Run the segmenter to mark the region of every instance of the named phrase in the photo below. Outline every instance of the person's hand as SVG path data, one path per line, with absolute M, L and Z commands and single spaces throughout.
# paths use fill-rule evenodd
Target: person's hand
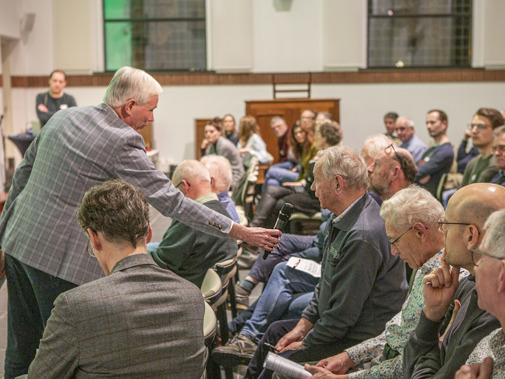
M 456 379 L 485 379 L 490 378 L 492 374 L 494 361 L 491 357 L 486 357 L 482 363 L 477 363 L 470 365 L 465 365 L 461 366 L 460 370 L 457 371 L 454 377 Z
M 459 285 L 459 278 L 460 268 L 453 267 L 452 270 L 449 264 L 445 260 L 445 256 L 442 259 L 442 265 L 431 273 L 425 276 L 423 280 L 423 288 L 424 300 L 423 311 L 426 317 L 433 321 L 440 321 L 444 316 L 453 300 L 456 291 Z
M 311 365 L 305 364 L 305 370 L 310 372 L 310 373 L 314 375 L 309 378 L 315 378 L 334 379 L 340 379 L 347 378 L 347 375 L 336 375 L 324 368 Z
M 299 182 L 285 182 L 284 184 L 283 182 L 283 186 L 290 187 L 298 186 L 303 185 Z
M 287 350 L 293 350 L 288 348 L 290 345 L 296 342 L 301 342 L 303 339 L 312 328 L 313 324 L 309 321 L 303 318 L 302 317 L 294 328 L 280 339 L 276 345 L 276 349 L 277 353 L 281 353 Z M 296 344 L 292 346 L 297 346 Z
M 208 140 L 204 138 L 202 141 L 201 148 L 202 149 L 206 149 L 210 144 L 209 140 Z
M 458 300 L 454 300 L 454 307 L 451 318 L 447 326 L 443 335 L 439 337 L 439 340 L 442 341 L 444 340 L 445 336 L 452 325 L 461 307 L 461 302 Z
M 239 155 L 242 156 L 247 154 L 251 154 L 252 150 L 249 148 L 242 148 L 238 150 Z
M 426 175 L 426 176 L 419 180 L 420 185 L 421 184 L 425 184 L 429 181 L 431 177 L 430 175 Z
M 468 129 L 465 129 L 463 140 L 466 141 L 472 137 L 472 131 Z
M 0 251 L 0 279 L 3 279 L 5 276 L 5 255 L 3 251 Z
M 43 112 L 47 112 L 49 111 L 47 107 L 43 104 L 39 104 L 38 107 L 37 107 L 39 111 Z
M 303 342 L 301 341 L 296 341 L 298 342 L 294 342 L 285 347 L 283 351 L 292 350 L 299 350 L 304 348 Z
M 255 246 L 266 250 L 271 251 L 278 246 L 282 232 L 276 229 L 268 229 L 256 227 L 246 227 L 237 223 L 233 223 L 232 228 L 230 231 L 229 236 L 238 240 L 240 240 L 252 246 Z
M 295 167 L 294 167 L 290 170 L 293 172 L 298 172 L 298 169 Z
M 345 374 L 351 368 L 356 364 L 351 360 L 351 359 L 348 353 L 345 351 L 341 353 L 328 358 L 323 359 L 319 361 L 316 365 L 317 367 L 321 367 L 326 369 L 330 371 L 335 374 Z

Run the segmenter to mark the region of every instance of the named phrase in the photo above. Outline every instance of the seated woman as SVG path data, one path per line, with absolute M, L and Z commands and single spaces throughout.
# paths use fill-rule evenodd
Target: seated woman
M 256 209 L 256 212 L 250 226 L 258 226 L 273 227 L 279 211 L 284 203 L 290 202 L 296 210 L 310 215 L 320 211 L 320 204 L 314 193 L 310 188 L 313 181 L 313 174 L 309 168 L 304 178 L 298 182 L 287 182 L 280 186 L 269 186 L 263 194 L 261 199 Z M 342 133 L 339 124 L 333 121 L 324 121 L 316 128 L 315 139 L 316 150 L 319 150 L 339 144 L 342 137 Z
M 224 157 L 229 161 L 232 168 L 232 180 L 231 187 L 233 190 L 243 175 L 244 171 L 242 161 L 235 146 L 227 139 L 221 136 L 221 126 L 214 120 L 205 125 L 204 131 L 205 136 L 201 146 L 201 156 L 210 155 L 219 155 Z
M 313 158 L 317 151 L 314 142 L 312 130 L 304 130 L 298 121 L 291 129 L 290 137 L 288 143 L 296 161 L 290 161 L 279 163 L 273 166 L 267 171 L 262 189 L 262 193 L 271 185 L 281 185 L 286 182 L 291 182 L 303 179 L 304 174 L 307 170 L 309 161 Z M 304 166 L 295 167 L 297 162 L 304 162 Z
M 239 131 L 240 139 L 237 145 L 241 157 L 245 160 L 248 155 L 255 156 L 261 164 L 268 164 L 272 162 L 272 156 L 267 152 L 265 143 L 260 135 L 259 128 L 255 119 L 253 116 L 245 115 L 247 116 L 242 117 L 239 124 Z
M 236 129 L 236 124 L 234 116 L 230 114 L 226 114 L 223 118 L 222 122 L 224 131 L 224 137 L 229 140 L 236 146 L 240 138 L 238 133 Z

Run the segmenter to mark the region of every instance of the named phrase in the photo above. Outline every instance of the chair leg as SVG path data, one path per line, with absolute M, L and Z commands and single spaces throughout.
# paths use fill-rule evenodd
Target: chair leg
M 231 367 L 224 367 L 225 374 L 225 378 L 228 379 L 233 379 L 233 371 Z
M 231 313 L 233 318 L 237 317 L 237 307 L 235 289 L 235 284 L 236 282 L 234 277 L 230 278 L 230 284 L 228 290 L 228 295 L 230 303 Z M 237 268 L 237 272 L 238 274 L 238 270 Z
M 219 322 L 219 333 L 223 346 L 227 343 L 228 339 L 229 329 L 228 330 L 226 311 L 226 302 L 224 302 L 217 308 L 216 315 Z

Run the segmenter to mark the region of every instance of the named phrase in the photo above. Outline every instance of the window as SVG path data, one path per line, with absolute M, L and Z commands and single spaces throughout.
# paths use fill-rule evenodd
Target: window
M 114 71 L 123 66 L 127 65 L 146 70 L 206 70 L 206 41 L 205 0 L 103 0 L 104 13 L 105 67 L 106 71 Z
M 410 67 L 414 68 L 445 67 L 470 67 L 471 59 L 471 17 L 472 13 L 471 0 L 368 0 L 368 68 L 379 68 Z

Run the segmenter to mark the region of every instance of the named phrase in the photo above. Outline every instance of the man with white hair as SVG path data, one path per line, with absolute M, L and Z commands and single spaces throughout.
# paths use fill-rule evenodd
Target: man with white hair
M 365 370 L 349 373 L 347 378 L 370 378 L 374 377 L 395 378 L 403 377 L 402 367 L 403 349 L 411 332 L 415 329 L 419 319 L 423 302 L 423 277 L 441 265 L 442 252 L 444 245 L 444 235 L 438 231 L 438 221 L 445 215 L 442 205 L 426 190 L 416 186 L 412 186 L 398 192 L 382 204 L 381 215 L 385 221 L 386 230 L 391 244 L 391 253 L 398 256 L 417 272 L 411 281 L 409 296 L 402 307 L 402 311 L 395 315 L 391 320 L 387 322 L 385 331 L 379 335 L 347 349 L 343 352 L 334 356 L 321 360 L 314 366 L 308 366 L 309 371 L 315 374 L 326 374 L 329 379 L 345 374 L 352 368 L 374 360 L 375 365 Z
M 478 249 L 472 249 L 472 254 L 475 267 L 475 276 L 479 307 L 494 315 L 500 322 L 501 327 L 497 329 L 481 340 L 469 357 L 466 364 L 457 372 L 455 378 L 459 379 L 468 378 L 505 378 L 505 356 L 503 352 L 505 348 L 505 334 L 504 330 L 505 324 L 505 210 L 501 210 L 491 214 L 484 225 L 485 236 Z
M 233 258 L 237 253 L 237 242 L 230 238 L 221 238 L 198 231 L 175 219 L 164 234 L 163 239 L 154 251 L 149 251 L 155 261 L 160 267 L 171 270 L 178 275 L 200 287 L 208 269 L 212 267 L 218 262 Z M 188 160 L 182 162 L 175 170 L 172 179 L 176 186 L 185 196 L 205 206 L 209 209 L 227 217 L 229 216 L 216 194 L 212 192 L 210 174 L 203 164 L 195 160 Z
M 424 142 L 415 135 L 414 122 L 410 119 L 406 117 L 400 117 L 396 120 L 395 129 L 397 134 L 400 141 L 401 141 L 398 146 L 407 149 L 412 155 L 416 163 L 421 160 L 422 157 L 427 148 Z
M 8 336 L 5 365 L 5 377 L 10 378 L 24 374 L 33 358 L 54 301 L 60 293 L 103 276 L 103 272 L 95 259 L 86 253 L 87 238 L 83 235 L 75 218 L 76 211 L 86 190 L 109 179 L 120 178 L 137 187 L 151 204 L 165 216 L 173 217 L 198 230 L 221 237 L 230 236 L 271 251 L 278 242 L 279 231 L 245 227 L 235 223 L 230 219 L 184 197 L 164 174 L 156 169 L 146 154 L 144 142 L 138 131 L 154 121 L 154 112 L 162 89 L 158 82 L 144 71 L 124 66 L 115 73 L 106 91 L 102 105 L 70 108 L 55 113 L 30 146 L 16 171 L 0 221 L 0 271 L 5 265 L 8 284 Z
M 225 209 L 234 222 L 240 223 L 240 219 L 237 213 L 235 206 L 229 194 L 229 190 L 232 180 L 232 170 L 230 162 L 225 157 L 217 155 L 209 155 L 201 158 L 201 163 L 208 169 L 211 179 L 211 184 L 212 192 L 214 192 Z

